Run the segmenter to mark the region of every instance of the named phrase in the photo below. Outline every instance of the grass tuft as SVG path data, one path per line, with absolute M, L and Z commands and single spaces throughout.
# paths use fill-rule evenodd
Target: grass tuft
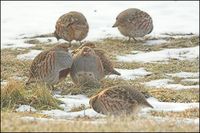
M 54 109 L 58 108 L 60 109 L 59 105 L 59 101 L 53 97 L 48 89 L 44 86 L 42 86 L 38 85 L 29 89 L 27 89 L 21 81 L 18 81 L 10 80 L 7 85 L 2 88 L 1 91 L 1 108 L 8 109 L 15 109 L 18 105 L 23 104 L 29 105 L 32 106 L 37 109 Z

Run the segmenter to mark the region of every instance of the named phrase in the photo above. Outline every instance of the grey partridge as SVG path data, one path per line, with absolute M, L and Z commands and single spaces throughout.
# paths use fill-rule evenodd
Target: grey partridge
M 38 82 L 43 82 L 52 87 L 53 87 L 53 85 L 57 84 L 67 77 L 68 73 L 69 74 L 71 66 L 72 66 L 72 56 L 69 52 L 68 50 L 69 46 L 65 44 L 60 44 L 48 50 L 42 52 L 34 58 L 34 59 L 31 65 L 29 74 L 29 78 L 25 85 L 27 85 L 31 83 Z
M 72 42 L 73 40 L 81 42 L 87 35 L 89 30 L 89 26 L 87 21 L 85 17 L 82 13 L 76 11 L 72 11 L 63 15 L 58 19 L 56 23 L 54 35 L 57 39 L 57 40 L 62 39 L 66 40 L 67 41 L 71 44 L 71 40 Z
M 96 95 L 92 97 L 91 97 L 89 102 L 91 106 L 96 112 L 101 113 L 107 115 L 114 115 L 129 114 L 133 113 L 134 114 L 138 113 L 139 110 L 143 107 L 149 107 L 153 108 L 153 106 L 149 103 L 147 101 L 142 93 L 135 89 L 131 86 L 126 85 L 123 85 L 119 86 L 114 86 L 106 89 L 102 91 Z
M 91 42 L 86 42 L 77 49 L 72 52 L 74 54 L 79 51 L 80 51 L 81 48 L 85 46 L 87 46 L 91 48 L 93 48 L 93 49 L 95 52 L 99 57 L 102 63 L 104 70 L 105 75 L 115 74 L 117 75 L 121 75 L 120 73 L 115 70 L 113 64 L 109 58 L 107 57 L 106 53 L 103 49 L 97 48 L 95 44 Z
M 132 37 L 135 41 L 138 41 L 134 38 L 137 37 L 142 37 L 152 32 L 153 28 L 153 22 L 151 16 L 145 12 L 140 10 L 141 9 L 134 8 L 130 8 L 122 12 L 116 17 L 116 21 L 114 25 L 111 27 L 118 27 L 118 29 L 122 35 L 129 37 L 129 42 Z
M 73 62 L 71 70 L 70 75 L 74 83 L 78 85 L 89 86 L 100 86 L 100 82 L 99 82 L 104 76 L 104 71 L 100 58 L 98 57 L 93 49 L 89 47 L 86 46 L 81 49 L 77 53 L 73 55 Z

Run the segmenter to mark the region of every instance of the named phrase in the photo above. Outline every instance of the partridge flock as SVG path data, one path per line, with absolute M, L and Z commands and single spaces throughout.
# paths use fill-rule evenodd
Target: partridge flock
M 68 41 L 69 45 L 65 44 L 59 44 L 48 50 L 44 51 L 37 55 L 30 66 L 29 77 L 28 81 L 26 83 L 27 86 L 31 83 L 43 83 L 47 84 L 50 88 L 64 80 L 67 76 L 69 74 L 72 80 L 76 85 L 81 86 L 88 86 L 88 87 L 101 85 L 101 80 L 107 75 L 113 74 L 121 76 L 121 74 L 114 69 L 114 65 L 108 57 L 106 52 L 102 49 L 98 48 L 95 44 L 91 42 L 87 42 L 83 43 L 80 47 L 70 52 L 69 49 L 73 40 L 81 42 L 87 35 L 89 30 L 89 26 L 85 17 L 81 12 L 72 11 L 63 15 L 58 19 L 56 23 L 54 35 L 58 39 L 56 40 L 62 39 Z M 153 108 L 153 106 L 148 103 L 142 93 L 130 86 L 116 86 L 107 88 L 95 95 L 91 97 L 89 102 L 91 106 L 96 112 L 108 115 L 108 114 L 115 115 L 136 113 L 143 107 L 149 107 Z M 131 8 L 122 12 L 117 16 L 116 21 L 113 27 L 118 27 L 118 29 L 122 35 L 129 37 L 129 41 L 132 37 L 135 41 L 135 37 L 142 37 L 150 33 L 153 29 L 152 18 L 145 12 L 135 8 Z

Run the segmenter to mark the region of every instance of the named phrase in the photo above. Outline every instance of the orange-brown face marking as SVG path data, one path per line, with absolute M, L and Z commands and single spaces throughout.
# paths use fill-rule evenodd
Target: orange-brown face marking
M 89 47 L 83 47 L 81 54 L 84 56 L 86 56 L 93 55 L 94 51 Z

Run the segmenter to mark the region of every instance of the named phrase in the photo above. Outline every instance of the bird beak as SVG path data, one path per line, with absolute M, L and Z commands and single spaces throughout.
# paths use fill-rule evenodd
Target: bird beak
M 117 20 L 113 26 L 112 25 L 113 28 L 118 26 Z

